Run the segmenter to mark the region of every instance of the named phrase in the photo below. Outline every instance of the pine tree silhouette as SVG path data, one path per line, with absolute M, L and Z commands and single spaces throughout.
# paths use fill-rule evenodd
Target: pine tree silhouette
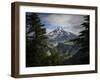
M 40 21 L 40 20 L 37 14 L 35 13 L 27 13 L 26 16 L 26 64 L 27 62 L 26 66 L 28 67 L 33 66 L 39 66 L 44 65 L 42 63 L 44 59 L 47 55 L 46 53 L 47 47 L 47 42 L 46 41 L 47 37 L 45 36 L 46 32 L 46 29 L 42 26 L 44 26 Z
M 73 42 L 77 45 L 81 46 L 80 47 L 79 51 L 70 59 L 67 61 L 69 64 L 89 64 L 89 59 L 90 61 L 89 56 L 89 25 L 90 27 L 89 23 L 90 25 L 89 20 L 89 16 L 84 16 L 84 21 L 81 25 L 82 29 L 83 28 L 85 29 L 81 31 L 78 37 L 78 38 L 71 40 Z

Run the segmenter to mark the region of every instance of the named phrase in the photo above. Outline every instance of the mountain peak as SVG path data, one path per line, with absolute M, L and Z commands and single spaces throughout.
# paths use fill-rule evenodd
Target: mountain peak
M 60 34 L 64 31 L 62 27 L 57 27 L 56 29 L 49 33 L 53 34 L 52 33 L 56 34 Z
M 57 27 L 57 30 L 63 30 L 63 28 L 61 27 Z
M 60 31 L 64 29 L 62 27 L 58 27 L 53 31 Z
M 56 29 L 49 33 L 48 32 L 48 37 L 53 40 L 59 41 L 63 41 L 72 39 L 76 37 L 76 35 L 70 32 L 66 31 L 61 27 L 57 27 Z

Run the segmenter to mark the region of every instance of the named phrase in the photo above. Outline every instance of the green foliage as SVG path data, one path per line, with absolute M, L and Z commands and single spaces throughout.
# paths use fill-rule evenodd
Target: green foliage
M 84 16 L 84 21 L 81 25 L 84 29 L 84 30 L 80 32 L 80 34 L 77 39 L 72 40 L 70 40 L 76 44 L 80 45 L 80 48 L 76 55 L 75 55 L 73 59 L 72 57 L 73 60 L 80 64 L 83 63 L 84 64 L 85 63 L 89 63 L 89 16 Z M 71 61 L 74 63 L 76 62 Z M 77 57 L 77 58 L 76 59 L 76 57 Z
M 57 49 L 55 48 L 51 49 L 50 48 L 51 56 L 52 59 L 51 60 L 53 65 L 61 65 L 63 62 L 63 57 L 59 55 L 62 53 L 59 53 Z
M 33 13 L 29 14 L 28 12 L 26 15 L 26 66 L 30 67 L 31 66 L 41 66 L 42 64 L 43 59 L 48 55 L 46 54 L 47 48 L 47 42 L 46 41 L 47 37 L 45 35 L 46 31 L 44 27 L 43 26 L 45 25 L 41 24 L 41 23 L 39 18 L 37 14 Z M 33 33 L 35 34 L 32 34 Z M 32 36 L 29 36 L 30 35 Z
M 60 56 L 58 51 L 56 50 L 58 49 L 53 48 L 49 48 L 48 45 L 47 38 L 45 34 L 46 34 L 46 29 L 42 26 L 44 26 L 41 22 L 39 16 L 38 18 L 38 14 L 34 13 L 27 13 L 26 16 L 26 67 L 42 66 L 47 66 L 58 65 L 62 64 L 63 60 L 64 59 Z M 48 50 L 50 53 L 50 55 L 47 54 Z
M 84 26 L 85 30 L 81 31 L 79 36 L 80 38 L 79 43 L 81 44 L 82 48 L 81 49 L 83 53 L 89 53 L 89 16 L 85 16 L 84 18 L 85 20 L 83 24 L 82 25 L 83 28 Z

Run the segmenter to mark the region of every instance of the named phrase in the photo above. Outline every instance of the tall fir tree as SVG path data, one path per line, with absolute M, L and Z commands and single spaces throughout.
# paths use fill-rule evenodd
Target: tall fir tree
M 79 44 L 81 45 L 80 52 L 81 50 L 81 54 L 83 54 L 81 59 L 83 63 L 89 63 L 89 25 L 90 27 L 89 23 L 90 25 L 89 20 L 89 16 L 84 16 L 84 22 L 81 24 L 84 29 L 85 30 L 81 31 L 79 37 L 80 37 L 79 42 Z
M 84 16 L 84 22 L 80 25 L 83 29 L 84 30 L 80 31 L 80 33 L 78 37 L 78 38 L 71 40 L 73 42 L 77 45 L 81 46 L 80 47 L 79 51 L 67 62 L 70 62 L 70 64 L 89 64 L 89 59 L 90 61 L 89 56 L 89 25 L 90 27 L 89 23 L 90 24 L 89 20 L 90 22 L 89 17 L 90 16 Z
M 58 51 L 54 48 L 49 48 L 48 45 L 48 40 L 46 39 L 48 39 L 46 35 L 46 29 L 45 29 L 43 24 L 42 24 L 38 15 L 39 14 L 33 13 L 26 13 L 26 67 L 41 66 L 50 66 L 59 65 L 63 64 L 63 58 L 60 56 Z M 50 55 L 47 54 L 48 50 L 50 53 Z
M 46 52 L 47 48 L 47 42 L 46 41 L 47 37 L 45 36 L 46 30 L 43 26 L 44 26 L 40 21 L 40 20 L 37 14 L 35 13 L 26 13 L 26 64 L 27 62 L 26 66 L 28 67 L 35 66 L 39 66 L 44 65 L 42 63 L 46 56 L 47 56 Z
M 79 37 L 80 37 L 80 41 L 79 41 L 82 47 L 82 50 L 87 53 L 89 53 L 89 16 L 85 16 L 84 19 L 85 20 L 83 24 L 81 24 L 83 28 L 84 26 L 85 30 L 81 31 Z

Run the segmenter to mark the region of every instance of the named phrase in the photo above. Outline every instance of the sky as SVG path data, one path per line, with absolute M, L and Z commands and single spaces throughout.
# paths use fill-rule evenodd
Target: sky
M 41 21 L 41 23 L 45 25 L 44 27 L 46 28 L 47 33 L 51 32 L 52 31 L 58 27 L 62 27 L 65 31 L 71 32 L 78 35 L 80 31 L 84 30 L 83 29 L 80 25 L 82 24 L 84 20 L 84 16 L 82 15 L 78 15 L 64 14 L 60 14 L 46 13 L 38 13 L 38 15 Z

